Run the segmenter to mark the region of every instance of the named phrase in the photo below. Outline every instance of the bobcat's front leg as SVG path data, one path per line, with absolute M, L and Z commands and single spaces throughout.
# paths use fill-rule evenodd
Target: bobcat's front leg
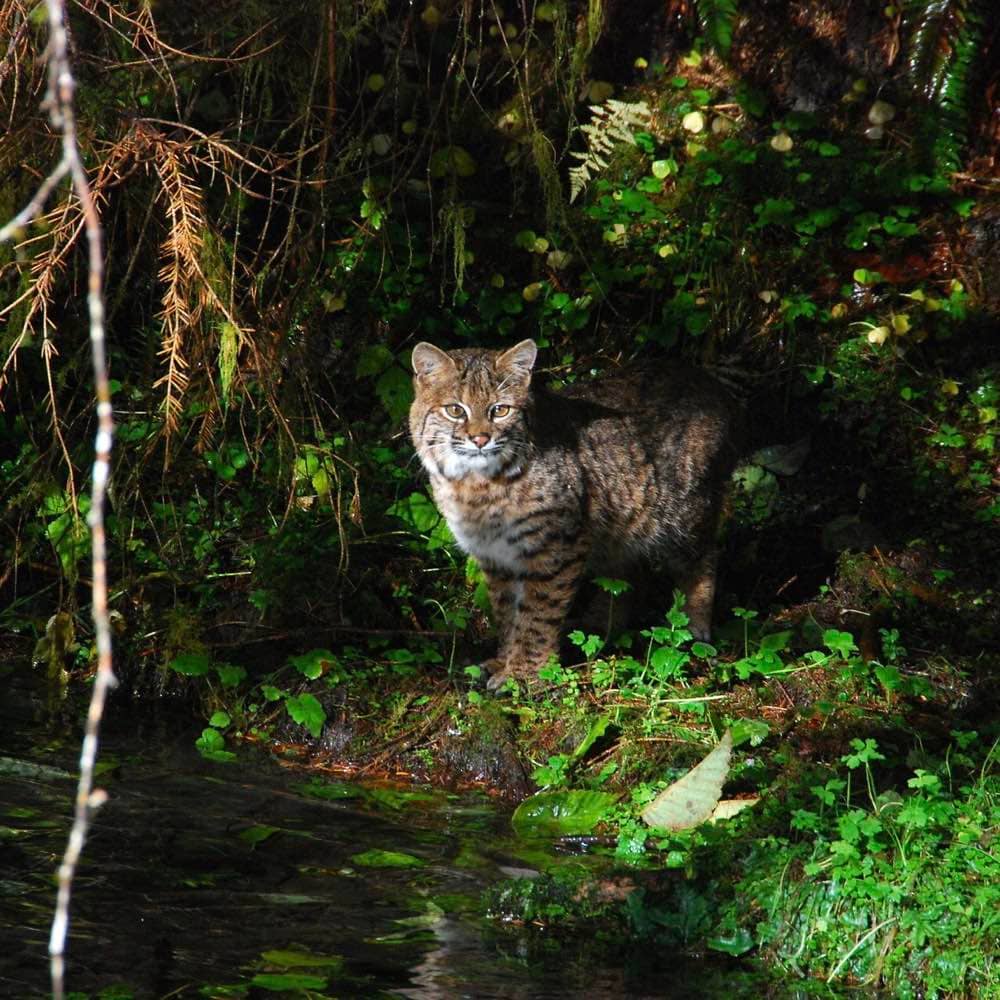
M 497 635 L 498 647 L 496 656 L 486 661 L 482 665 L 491 675 L 503 671 L 506 666 L 518 604 L 519 588 L 515 581 L 510 579 L 509 575 L 487 566 L 482 566 L 489 594 L 492 620 Z
M 487 686 L 489 690 L 496 691 L 510 678 L 533 679 L 558 649 L 561 629 L 581 579 L 586 562 L 584 550 L 561 552 L 520 574 L 516 581 L 516 597 L 515 612 L 506 643 L 500 647 L 505 666 L 491 676 Z

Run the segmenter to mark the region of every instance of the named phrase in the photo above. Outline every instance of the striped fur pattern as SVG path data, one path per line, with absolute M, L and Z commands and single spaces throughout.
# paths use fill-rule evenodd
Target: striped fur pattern
M 557 649 L 561 628 L 581 581 L 589 575 L 620 577 L 639 566 L 664 565 L 685 594 L 693 632 L 706 639 L 709 633 L 715 585 L 717 524 L 724 488 L 736 460 L 736 409 L 720 384 L 695 370 L 626 370 L 555 393 L 531 384 L 537 346 L 529 339 L 505 351 L 466 349 L 446 352 L 424 342 L 413 348 L 415 398 L 410 411 L 411 438 L 430 477 L 434 498 L 460 546 L 477 559 L 487 579 L 500 646 L 491 662 L 489 688 L 498 689 L 510 677 L 531 679 Z

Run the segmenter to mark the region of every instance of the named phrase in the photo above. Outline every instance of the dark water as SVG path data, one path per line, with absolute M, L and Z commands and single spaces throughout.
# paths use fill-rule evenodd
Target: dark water
M 189 724 L 124 719 L 112 711 L 101 743 L 101 760 L 111 767 L 98 780 L 110 798 L 98 813 L 74 888 L 67 966 L 67 989 L 89 997 L 399 997 L 418 998 L 759 997 L 767 992 L 730 970 L 643 950 L 630 958 L 611 961 L 588 942 L 558 943 L 536 930 L 511 931 L 491 925 L 478 916 L 480 893 L 513 866 L 527 867 L 504 813 L 482 797 L 429 794 L 415 802 L 397 789 L 343 785 L 283 766 L 252 748 L 230 764 L 205 761 L 196 753 Z M 47 724 L 42 695 L 10 675 L 0 685 L 0 997 L 27 998 L 48 995 L 47 941 L 54 895 L 52 877 L 63 849 L 75 788 L 78 733 L 74 724 Z M 371 849 L 407 853 L 423 863 L 411 868 L 366 867 L 351 858 Z M 268 974 L 314 975 L 311 991 L 276 993 Z M 315 799 L 317 788 L 343 799 Z

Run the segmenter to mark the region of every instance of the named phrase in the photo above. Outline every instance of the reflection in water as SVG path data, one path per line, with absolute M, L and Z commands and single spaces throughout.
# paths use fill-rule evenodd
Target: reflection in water
M 398 793 L 326 782 L 287 770 L 261 755 L 233 764 L 206 762 L 196 753 L 187 723 L 136 721 L 119 710 L 108 718 L 99 758 L 106 769 L 98 782 L 111 796 L 97 816 L 75 885 L 67 957 L 67 988 L 93 996 L 118 984 L 118 998 L 276 996 L 276 985 L 311 982 L 314 997 L 501 998 L 676 997 L 710 995 L 703 967 L 686 975 L 672 956 L 645 956 L 646 968 L 603 962 L 586 941 L 558 947 L 532 930 L 519 937 L 481 923 L 476 915 L 481 889 L 502 877 L 501 862 L 518 862 L 507 819 L 481 798 L 434 795 L 413 803 Z M 52 878 L 69 827 L 78 750 L 76 726 L 60 726 L 57 739 L 44 722 L 44 693 L 5 680 L 0 716 L 0 996 L 24 999 L 48 995 L 47 940 L 54 894 Z M 355 856 L 373 850 L 408 854 L 420 863 L 410 867 L 361 867 Z M 741 990 L 732 976 L 715 996 L 761 996 L 761 990 Z

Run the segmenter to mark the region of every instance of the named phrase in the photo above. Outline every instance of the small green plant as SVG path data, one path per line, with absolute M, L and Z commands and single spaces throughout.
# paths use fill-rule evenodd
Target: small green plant
M 753 932 L 757 945 L 772 950 L 780 962 L 798 970 L 824 974 L 828 982 L 848 979 L 871 985 L 882 982 L 900 996 L 914 996 L 918 986 L 932 995 L 962 995 L 968 990 L 985 997 L 998 980 L 993 942 L 1000 927 L 1000 862 L 982 836 L 1000 820 L 1000 785 L 997 773 L 997 744 L 985 750 L 978 762 L 969 751 L 981 746 L 976 733 L 955 733 L 944 758 L 913 771 L 904 794 L 880 790 L 875 768 L 885 759 L 874 739 L 855 738 L 840 761 L 846 772 L 810 786 L 818 806 L 795 808 L 790 819 L 793 839 L 771 843 L 767 856 L 761 852 L 741 889 L 763 913 Z M 793 859 L 802 859 L 802 879 L 789 884 L 776 866 L 786 874 Z

